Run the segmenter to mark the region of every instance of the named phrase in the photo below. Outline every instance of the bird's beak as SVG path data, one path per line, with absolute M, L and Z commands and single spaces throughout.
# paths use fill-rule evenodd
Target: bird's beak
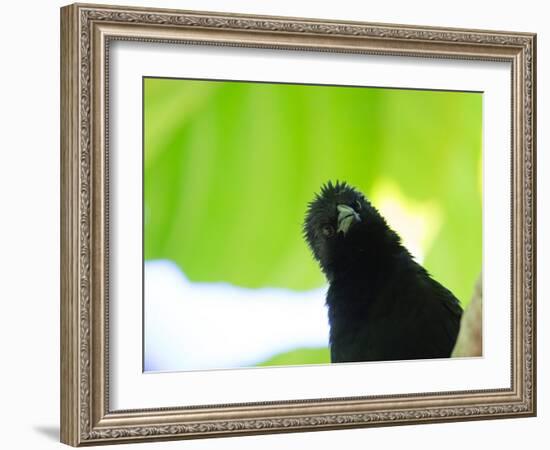
M 338 217 L 337 221 L 338 223 L 337 232 L 342 232 L 345 234 L 347 233 L 352 223 L 360 221 L 360 217 L 358 213 L 354 209 L 347 205 L 343 204 L 339 204 L 337 207 L 338 213 Z

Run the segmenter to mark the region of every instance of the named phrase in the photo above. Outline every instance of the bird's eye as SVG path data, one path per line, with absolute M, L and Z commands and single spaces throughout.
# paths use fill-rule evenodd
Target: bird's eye
M 362 208 L 361 202 L 358 200 L 356 200 L 354 204 L 355 208 L 356 211 L 360 211 Z
M 334 233 L 334 227 L 330 225 L 324 225 L 322 228 L 322 232 L 324 236 L 329 237 L 331 237 Z

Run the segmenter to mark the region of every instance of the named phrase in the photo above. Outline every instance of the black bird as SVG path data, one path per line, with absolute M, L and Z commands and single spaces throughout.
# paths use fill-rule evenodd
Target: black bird
M 319 263 L 330 285 L 326 299 L 330 329 L 331 362 L 383 361 L 450 357 L 459 331 L 462 309 L 459 302 L 451 292 L 432 278 L 424 268 L 416 262 L 401 242 L 400 237 L 388 225 L 381 215 L 360 192 L 344 182 L 328 183 L 322 187 L 321 191 L 309 205 L 304 224 L 304 234 L 315 258 Z

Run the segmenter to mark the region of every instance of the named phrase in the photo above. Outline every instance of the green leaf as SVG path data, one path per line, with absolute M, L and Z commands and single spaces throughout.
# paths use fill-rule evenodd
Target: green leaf
M 265 361 L 258 363 L 257 366 L 269 366 L 292 365 L 315 364 L 330 364 L 330 353 L 327 347 L 322 348 L 299 348 L 288 352 L 277 354 Z
M 426 227 L 433 235 L 423 240 L 424 265 L 436 279 L 453 291 L 466 306 L 481 268 L 481 196 L 479 190 L 479 171 L 482 141 L 482 95 L 476 93 L 281 84 L 160 79 L 146 78 L 144 82 L 144 187 L 145 259 L 169 259 L 177 263 L 191 281 L 226 282 L 245 287 L 282 287 L 298 290 L 312 289 L 325 284 L 324 278 L 303 240 L 301 227 L 307 204 L 326 180 L 346 180 L 370 197 L 387 180 L 399 190 L 401 205 L 431 205 L 415 211 L 433 211 L 424 219 L 438 222 Z M 406 225 L 397 233 L 406 234 Z

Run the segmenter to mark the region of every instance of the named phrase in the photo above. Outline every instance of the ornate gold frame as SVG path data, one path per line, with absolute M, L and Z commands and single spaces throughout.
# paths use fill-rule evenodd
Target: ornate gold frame
M 536 415 L 535 263 L 536 259 L 535 162 L 535 68 L 536 38 L 534 34 L 303 19 L 75 4 L 61 8 L 61 441 L 74 446 L 135 441 L 319 430 L 326 429 L 527 416 Z M 110 411 L 108 394 L 108 266 L 107 213 L 108 113 L 106 106 L 109 41 L 122 40 L 197 43 L 214 45 L 445 58 L 506 61 L 512 64 L 512 187 L 512 384 L 509 389 L 312 400 L 153 410 Z

